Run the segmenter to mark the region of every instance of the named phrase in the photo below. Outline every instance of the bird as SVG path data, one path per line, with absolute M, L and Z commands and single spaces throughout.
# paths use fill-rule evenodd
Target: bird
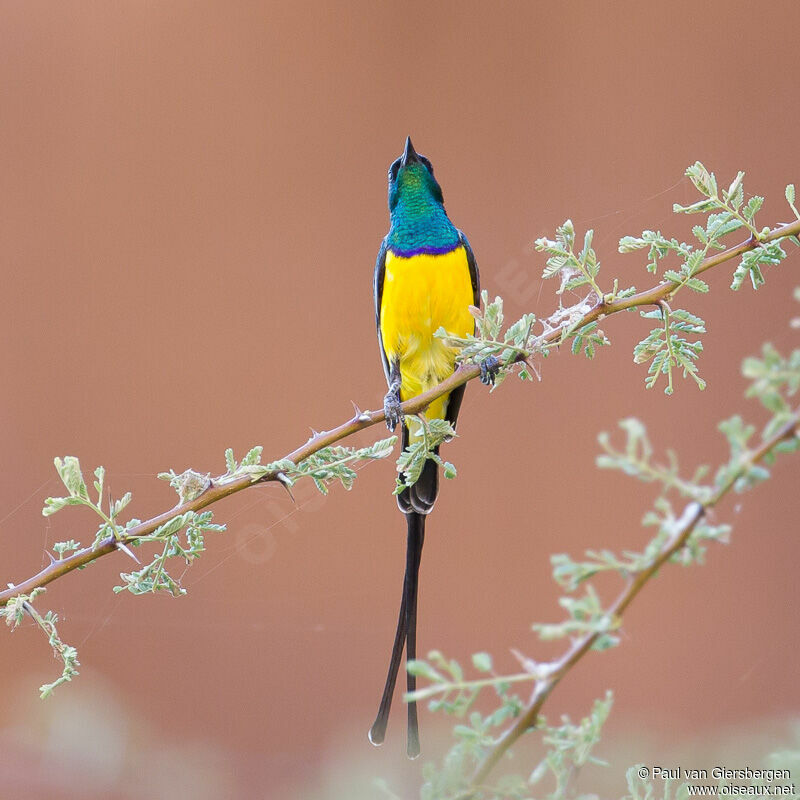
M 416 152 L 409 136 L 402 155 L 391 164 L 388 174 L 388 200 L 391 226 L 379 249 L 374 273 L 373 286 L 377 331 L 384 372 L 389 387 L 383 403 L 386 423 L 391 432 L 401 423 L 401 441 L 403 449 L 422 436 L 416 425 L 411 431 L 402 416 L 399 404 L 436 386 L 454 372 L 456 350 L 434 334 L 441 327 L 456 338 L 475 333 L 475 321 L 469 306 L 480 306 L 480 279 L 475 257 L 466 236 L 452 224 L 444 208 L 443 194 L 430 160 Z M 368 734 L 374 745 L 383 744 L 395 685 L 404 647 L 407 661 L 415 660 L 418 580 L 427 514 L 432 510 L 438 494 L 438 464 L 428 458 L 416 483 L 402 490 L 397 497 L 399 509 L 405 515 L 407 531 L 406 562 L 401 604 L 388 672 L 376 718 Z M 455 427 L 466 385 L 462 385 L 431 402 L 425 413 L 426 419 L 444 419 Z M 415 759 L 420 752 L 416 702 L 408 702 L 407 755 Z M 495 358 L 481 364 L 481 382 L 492 383 L 498 366 Z M 407 673 L 407 690 L 412 693 L 416 687 L 416 676 Z

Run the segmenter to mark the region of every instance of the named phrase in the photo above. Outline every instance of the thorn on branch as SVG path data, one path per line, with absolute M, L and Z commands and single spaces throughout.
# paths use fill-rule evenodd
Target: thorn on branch
M 534 660 L 528 657 L 527 657 L 515 648 L 511 648 L 510 652 L 516 659 L 524 671 L 530 674 L 538 677 L 539 673 L 539 664 Z
M 351 401 L 354 411 L 354 416 L 352 420 L 353 423 L 362 423 L 371 421 L 371 414 L 368 412 L 362 411 L 358 405 L 353 401 Z
M 127 555 L 138 564 L 140 565 L 141 563 L 137 556 L 130 549 L 127 545 L 122 542 L 118 540 L 114 542 L 117 549 L 123 552 Z
M 276 475 L 276 477 L 281 486 L 285 489 L 294 504 L 297 505 L 295 498 L 291 490 L 291 481 L 285 473 L 280 470 Z

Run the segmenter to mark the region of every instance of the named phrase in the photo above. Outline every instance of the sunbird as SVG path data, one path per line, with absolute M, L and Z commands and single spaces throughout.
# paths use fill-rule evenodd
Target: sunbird
M 375 267 L 373 287 L 378 337 L 388 391 L 383 401 L 387 427 L 393 431 L 401 420 L 403 449 L 422 435 L 417 424 L 410 430 L 400 411 L 400 404 L 436 386 L 454 372 L 456 350 L 434 334 L 440 327 L 457 338 L 474 334 L 475 322 L 469 308 L 480 304 L 479 271 L 467 237 L 452 224 L 445 211 L 442 192 L 429 159 L 417 153 L 408 137 L 403 154 L 391 164 L 388 175 L 389 230 L 380 247 Z M 368 736 L 375 746 L 383 742 L 402 653 L 405 645 L 407 661 L 415 659 L 418 578 L 426 518 L 434 506 L 438 491 L 438 464 L 428 459 L 417 482 L 397 495 L 397 503 L 407 522 L 407 553 L 401 604 L 387 676 L 377 716 Z M 427 419 L 444 419 L 455 426 L 465 390 L 465 384 L 431 402 L 425 413 Z M 417 758 L 420 751 L 416 703 L 408 702 L 407 756 Z M 499 363 L 491 357 L 481 364 L 481 381 L 492 383 Z M 410 693 L 416 689 L 416 676 L 407 674 L 407 688 Z

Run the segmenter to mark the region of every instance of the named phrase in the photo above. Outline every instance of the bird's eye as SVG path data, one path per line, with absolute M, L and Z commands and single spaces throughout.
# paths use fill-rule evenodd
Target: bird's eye
M 389 180 L 392 181 L 396 180 L 400 165 L 401 159 L 397 158 L 391 165 L 389 171 Z
M 432 165 L 430 161 L 427 157 L 423 156 L 419 156 L 421 161 L 426 167 L 431 175 L 432 177 L 434 171 Z

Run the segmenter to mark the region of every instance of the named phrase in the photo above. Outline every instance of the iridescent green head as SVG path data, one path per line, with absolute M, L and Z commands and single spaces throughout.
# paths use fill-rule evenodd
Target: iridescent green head
M 433 175 L 433 168 L 429 159 L 424 156 L 417 154 L 409 137 L 407 137 L 403 155 L 394 161 L 389 170 L 389 208 L 392 212 L 401 200 L 404 204 L 421 205 L 436 203 L 443 206 L 443 197 L 441 188 Z
M 419 253 L 447 253 L 459 244 L 458 232 L 448 218 L 444 209 L 442 190 L 435 178 L 430 160 L 416 152 L 409 137 L 402 156 L 394 161 L 389 170 L 389 204 L 391 227 L 388 239 L 388 246 L 399 255 L 411 255 Z

